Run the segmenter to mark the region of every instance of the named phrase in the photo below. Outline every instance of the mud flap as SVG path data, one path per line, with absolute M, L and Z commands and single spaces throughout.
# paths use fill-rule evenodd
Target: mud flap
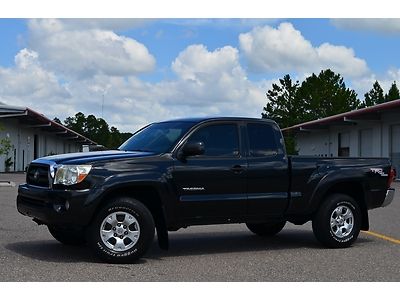
M 169 248 L 169 243 L 168 232 L 165 225 L 163 224 L 159 224 L 159 221 L 157 225 L 156 223 L 156 228 L 158 241 L 159 247 L 164 250 L 168 250 Z

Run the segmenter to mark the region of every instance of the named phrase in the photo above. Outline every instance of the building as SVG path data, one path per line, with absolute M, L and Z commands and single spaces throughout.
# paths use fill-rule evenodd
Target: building
M 391 158 L 393 164 L 397 170 L 400 170 L 400 100 L 396 100 L 381 104 L 328 117 L 300 124 L 287 128 L 283 129 L 284 132 L 291 132 L 295 134 L 297 147 L 300 155 L 312 155 L 324 157 L 384 157 Z
M 5 105 L 0 102 L 0 125 L 2 129 L 0 132 L 0 140 L 7 137 L 10 139 L 12 147 L 8 155 L 13 163 L 9 171 L 24 171 L 29 163 L 36 158 L 54 154 L 58 154 L 82 151 L 82 145 L 97 145 L 96 143 L 74 131 L 71 130 L 60 124 L 49 119 L 43 115 L 29 108 Z M 3 154 L 0 158 L 0 172 L 5 172 L 5 161 L 6 157 Z

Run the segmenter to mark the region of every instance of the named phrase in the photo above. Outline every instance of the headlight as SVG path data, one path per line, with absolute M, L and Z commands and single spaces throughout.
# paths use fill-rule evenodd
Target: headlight
M 54 181 L 54 184 L 58 184 L 69 185 L 77 184 L 81 182 L 86 178 L 90 171 L 92 167 L 91 165 L 58 165 Z

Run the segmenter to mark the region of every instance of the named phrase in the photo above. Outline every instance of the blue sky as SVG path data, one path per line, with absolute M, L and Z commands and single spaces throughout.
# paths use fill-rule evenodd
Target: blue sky
M 398 57 L 400 50 L 400 19 L 368 19 L 183 19 L 150 19 L 142 20 L 88 19 L 50 20 L 0 19 L 0 102 L 25 106 L 44 112 L 51 118 L 56 116 L 62 119 L 78 111 L 99 115 L 99 99 L 105 94 L 105 120 L 125 130 L 132 130 L 150 121 L 192 115 L 242 115 L 259 117 L 266 100 L 265 93 L 273 82 L 287 74 L 300 80 L 312 73 L 328 67 L 342 74 L 347 85 L 355 89 L 361 99 L 377 79 L 385 89 L 400 76 L 400 63 Z M 134 116 L 124 116 L 127 110 L 131 110 Z

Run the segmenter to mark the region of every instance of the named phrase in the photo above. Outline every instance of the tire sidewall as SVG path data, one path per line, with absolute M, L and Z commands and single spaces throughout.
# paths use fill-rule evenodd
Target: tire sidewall
M 90 227 L 88 239 L 95 251 L 101 258 L 114 263 L 122 263 L 131 262 L 143 255 L 150 245 L 154 236 L 154 223 L 151 214 L 144 205 L 137 201 L 129 199 L 120 199 L 111 203 L 101 210 Z M 140 227 L 140 233 L 139 238 L 135 245 L 126 251 L 115 251 L 107 247 L 102 240 L 100 233 L 100 228 L 105 218 L 109 215 L 109 214 L 120 211 L 128 213 L 135 217 Z
M 359 234 L 361 227 L 361 212 L 360 207 L 356 201 L 352 198 L 344 194 L 333 194 L 326 199 L 321 205 L 317 213 L 313 219 L 312 226 L 314 233 L 317 239 L 324 245 L 333 248 L 345 248 L 350 246 L 357 238 Z M 330 221 L 331 215 L 336 208 L 341 205 L 345 206 L 351 209 L 353 215 L 354 221 L 352 232 L 348 236 L 341 238 L 336 237 L 332 230 L 330 225 Z
M 338 243 L 343 244 L 350 243 L 358 237 L 359 230 L 360 226 L 360 214 L 359 209 L 357 209 L 355 205 L 357 205 L 355 202 L 355 204 L 350 201 L 346 200 L 342 200 L 344 201 L 340 201 L 333 205 L 328 215 L 329 228 L 329 232 L 332 239 L 336 241 Z M 353 215 L 353 227 L 351 233 L 347 236 L 342 238 L 338 238 L 334 233 L 330 225 L 330 218 L 334 210 L 340 206 L 345 206 L 350 209 Z

